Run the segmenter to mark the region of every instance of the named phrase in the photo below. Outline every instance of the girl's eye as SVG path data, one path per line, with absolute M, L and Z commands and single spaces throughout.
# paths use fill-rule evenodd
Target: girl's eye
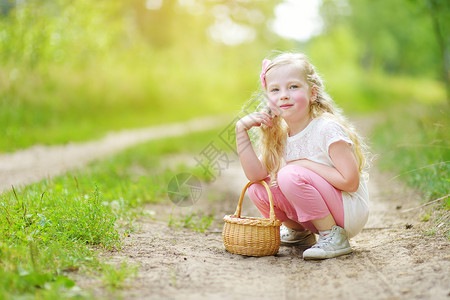
M 293 89 L 297 89 L 298 87 L 298 85 L 293 85 L 289 88 Z
M 278 88 L 274 88 L 269 91 L 273 93 L 275 92 L 278 92 L 280 90 Z

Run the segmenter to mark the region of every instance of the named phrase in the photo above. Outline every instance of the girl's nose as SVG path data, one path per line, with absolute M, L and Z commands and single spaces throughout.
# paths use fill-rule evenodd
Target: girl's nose
M 280 95 L 280 100 L 287 100 L 289 99 L 289 95 L 288 92 L 283 90 Z

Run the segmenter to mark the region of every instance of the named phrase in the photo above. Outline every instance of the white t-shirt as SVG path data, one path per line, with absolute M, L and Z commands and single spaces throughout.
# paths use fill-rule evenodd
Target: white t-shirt
M 340 141 L 344 141 L 353 146 L 354 144 L 340 124 L 329 118 L 323 116 L 313 119 L 307 126 L 307 127 L 297 134 L 291 137 L 287 137 L 285 153 L 285 159 L 286 163 L 300 159 L 307 159 L 319 163 L 334 167 L 328 151 L 331 144 Z M 359 233 L 367 222 L 369 211 L 369 195 L 367 187 L 368 174 L 363 171 L 360 175 L 360 181 L 358 191 L 350 193 L 342 191 L 344 210 L 344 228 L 347 232 L 349 239 Z

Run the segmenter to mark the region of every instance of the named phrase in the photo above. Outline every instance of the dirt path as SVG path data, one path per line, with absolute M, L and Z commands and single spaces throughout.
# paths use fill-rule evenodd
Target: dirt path
M 27 149 L 8 154 L 0 154 L 0 193 L 11 188 L 32 183 L 49 177 L 58 175 L 75 168 L 81 167 L 94 160 L 103 158 L 142 142 L 148 141 L 165 137 L 179 136 L 192 132 L 206 130 L 216 128 L 225 124 L 230 119 L 223 116 L 210 117 L 195 119 L 187 122 L 177 123 L 152 127 L 134 130 L 125 130 L 108 134 L 105 138 L 99 140 L 82 143 L 70 143 L 66 145 L 54 146 L 47 146 L 37 145 Z
M 109 298 L 140 299 L 300 299 L 308 298 L 323 299 L 450 299 L 450 249 L 448 240 L 441 236 L 427 236 L 422 234 L 422 227 L 427 225 L 420 221 L 424 212 L 417 208 L 420 204 L 415 193 L 385 174 L 379 173 L 374 169 L 371 173 L 370 187 L 371 195 L 371 215 L 365 229 L 350 242 L 355 252 L 349 255 L 324 261 L 305 261 L 301 258 L 302 248 L 282 246 L 276 256 L 258 258 L 235 255 L 225 252 L 220 232 L 222 216 L 234 212 L 240 192 L 246 181 L 236 159 L 212 185 L 204 186 L 201 199 L 193 207 L 150 206 L 146 209 L 156 212 L 157 219 L 148 218 L 138 221 L 142 229 L 125 239 L 125 247 L 121 252 L 105 253 L 105 258 L 109 258 L 112 264 L 119 264 L 124 260 L 139 267 L 137 277 L 129 281 L 126 289 L 110 294 L 104 289 L 100 279 L 83 277 L 76 279 L 79 287 L 93 289 L 97 295 Z M 215 216 L 215 221 L 205 234 L 191 230 L 168 227 L 169 213 L 179 216 L 198 211 Z M 247 199 L 244 203 L 243 214 L 257 217 L 257 212 Z
M 174 214 L 184 214 L 195 211 L 212 212 L 216 217 L 214 225 L 207 233 L 200 233 L 190 230 L 167 227 L 170 209 L 166 207 L 148 207 L 157 212 L 158 220 L 141 220 L 142 230 L 127 238 L 124 250 L 119 253 L 109 253 L 104 256 L 111 256 L 111 263 L 118 264 L 124 260 L 139 266 L 138 276 L 129 282 L 129 287 L 119 294 L 125 299 L 302 299 L 308 298 L 325 299 L 450 299 L 450 243 L 443 237 L 424 236 L 421 232 L 420 213 L 418 209 L 401 212 L 419 205 L 409 191 L 398 186 L 381 174 L 373 174 L 371 183 L 372 197 L 371 215 L 365 230 L 350 241 L 355 252 L 347 256 L 323 261 L 304 261 L 301 257 L 302 249 L 290 246 L 281 246 L 278 255 L 258 258 L 233 255 L 224 250 L 221 235 L 221 216 L 234 212 L 239 193 L 246 181 L 236 162 L 213 184 L 205 188 L 203 197 L 192 208 L 176 208 Z M 257 216 L 255 209 L 246 201 L 244 208 L 245 215 Z M 91 281 L 87 286 L 96 286 L 98 295 L 110 296 L 97 284 Z M 217 201 L 212 203 L 206 199 L 213 193 Z

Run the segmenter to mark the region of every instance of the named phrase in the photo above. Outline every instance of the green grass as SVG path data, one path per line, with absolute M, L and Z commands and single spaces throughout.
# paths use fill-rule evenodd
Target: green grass
M 168 225 L 176 228 L 181 227 L 185 228 L 192 229 L 198 232 L 205 232 L 207 228 L 211 225 L 214 220 L 214 215 L 205 215 L 203 212 L 199 211 L 197 212 L 193 212 L 187 213 L 181 216 L 175 216 L 171 214 L 169 217 Z
M 98 257 L 98 251 L 121 249 L 122 238 L 136 230 L 135 219 L 144 215 L 144 204 L 159 203 L 170 203 L 166 195 L 168 182 L 175 175 L 181 172 L 191 172 L 204 181 L 212 180 L 210 176 L 200 171 L 194 166 L 179 164 L 169 167 L 165 164 L 170 155 L 182 152 L 195 157 L 212 141 L 217 137 L 218 131 L 216 130 L 156 141 L 141 145 L 75 172 L 0 195 L 0 277 L 0 299 L 14 299 L 20 296 L 26 299 L 48 299 L 87 298 L 91 297 L 89 291 L 78 291 L 72 288 L 77 285 L 71 278 L 72 272 L 77 272 L 85 276 L 101 276 L 106 287 L 110 289 L 119 289 L 124 287 L 126 278 L 134 275 L 136 271 L 134 267 L 124 265 L 115 270 Z M 185 220 L 186 226 L 201 231 L 207 229 L 209 219 L 193 215 Z
M 380 154 L 379 161 L 382 168 L 393 170 L 398 173 L 397 178 L 405 180 L 424 194 L 424 201 L 432 200 L 447 195 L 450 190 L 450 133 L 449 129 L 450 123 L 449 117 L 450 111 L 447 105 L 424 106 L 411 104 L 410 107 L 406 107 L 386 113 L 386 120 L 376 127 L 373 140 Z
M 404 105 L 408 106 L 411 102 L 426 105 L 442 103 L 442 99 L 445 99 L 446 93 L 443 83 L 429 78 L 417 78 L 394 75 L 390 75 L 378 72 L 366 73 L 361 70 L 351 68 L 347 70 L 340 69 L 334 70 L 328 74 L 326 81 L 329 93 L 338 104 L 344 108 L 345 112 L 350 113 L 363 113 L 365 114 L 377 111 L 385 111 L 394 106 Z
M 118 232 L 115 228 L 116 215 L 106 206 L 101 204 L 102 199 L 98 190 L 94 189 L 91 193 L 83 194 L 75 189 L 71 190 L 59 184 L 43 184 L 39 187 L 33 186 L 20 193 L 11 192 L 0 196 L 0 203 L 2 211 L 0 219 L 0 246 L 1 250 L 0 263 L 3 274 L 0 286 L 0 294 L 7 298 L 23 294 L 34 294 L 38 297 L 49 298 L 58 290 L 72 287 L 75 283 L 67 277 L 67 273 L 78 270 L 82 267 L 95 268 L 101 265 L 91 247 L 99 246 L 111 249 L 121 246 Z
M 207 115 L 222 114 L 236 111 L 257 81 L 257 65 L 248 63 L 249 54 L 214 43 L 198 45 L 189 39 L 194 45 L 175 46 L 160 48 L 156 47 L 130 25 L 128 16 L 130 12 L 123 8 L 133 4 L 98 2 L 83 0 L 72 1 L 63 0 L 42 5 L 41 1 L 28 1 L 18 7 L 17 13 L 8 17 L 0 15 L 0 152 L 10 152 L 39 144 L 62 144 L 99 138 L 111 131 L 170 123 Z
M 450 192 L 450 118 L 449 120 L 450 110 L 447 104 L 432 104 L 426 105 L 413 103 L 408 106 L 402 106 L 386 111 L 384 115 L 385 119 L 375 128 L 372 140 L 375 150 L 379 154 L 378 161 L 382 169 L 398 174 L 395 178 L 406 182 L 420 194 L 424 203 L 438 199 L 434 205 L 436 211 L 435 226 L 444 223 L 443 230 L 450 239 L 450 230 L 449 218 L 450 200 L 449 196 Z M 427 221 L 431 219 L 429 215 Z
M 122 262 L 122 264 L 118 267 L 111 265 L 105 264 L 103 272 L 103 280 L 107 287 L 111 292 L 115 292 L 116 290 L 126 288 L 127 286 L 126 279 L 134 278 L 137 274 L 138 269 L 137 266 L 131 266 L 126 263 L 128 262 Z
M 188 74 L 194 67 L 179 61 L 180 70 L 164 75 L 165 81 L 158 80 L 154 74 L 146 72 L 147 66 L 156 64 L 153 60 L 148 59 L 139 65 L 134 62 L 127 65 L 114 65 L 114 73 L 102 62 L 81 70 L 53 66 L 50 70 L 2 67 L 0 71 L 0 152 L 10 152 L 37 144 L 47 145 L 90 140 L 102 137 L 108 132 L 131 128 L 139 128 L 176 122 L 207 115 L 230 113 L 237 110 L 244 92 L 237 82 L 230 82 L 232 89 L 220 84 L 220 75 L 208 74 L 207 66 L 195 66 L 196 74 Z M 152 67 L 155 72 L 168 73 L 160 65 Z M 17 71 L 18 79 L 12 80 L 9 73 Z M 173 82 L 177 82 L 178 89 L 173 88 Z M 198 87 L 199 82 L 203 82 L 202 87 Z

